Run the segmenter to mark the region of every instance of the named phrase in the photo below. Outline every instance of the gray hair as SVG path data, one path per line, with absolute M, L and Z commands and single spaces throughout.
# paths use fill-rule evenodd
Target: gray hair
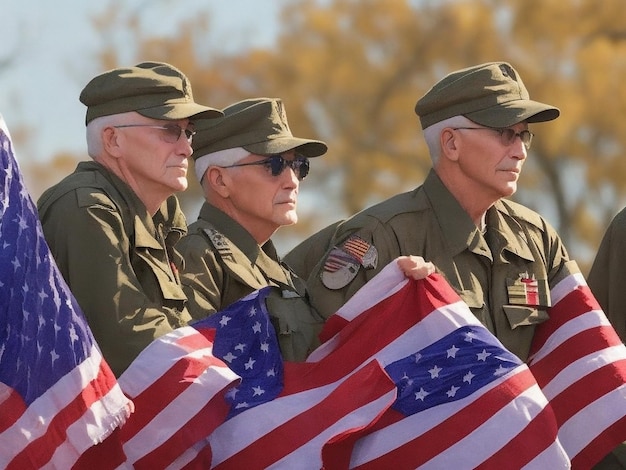
M 92 120 L 86 125 L 86 138 L 88 155 L 93 159 L 100 156 L 104 150 L 101 134 L 106 127 L 112 127 L 118 125 L 126 124 L 130 123 L 137 114 L 135 111 L 99 117 Z
M 451 127 L 469 127 L 477 125 L 474 122 L 462 115 L 457 115 L 431 125 L 423 130 L 424 139 L 428 147 L 432 163 L 435 165 L 439 159 L 441 152 L 440 135 L 443 129 Z

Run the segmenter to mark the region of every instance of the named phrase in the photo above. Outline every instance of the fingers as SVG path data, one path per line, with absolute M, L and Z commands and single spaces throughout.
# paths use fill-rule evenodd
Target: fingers
M 402 256 L 397 259 L 398 265 L 406 277 L 417 280 L 422 279 L 435 272 L 435 267 L 432 262 L 427 262 L 420 256 Z

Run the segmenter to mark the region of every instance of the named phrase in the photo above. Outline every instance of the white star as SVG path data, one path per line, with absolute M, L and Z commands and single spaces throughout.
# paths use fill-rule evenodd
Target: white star
M 48 294 L 43 290 L 41 290 L 38 294 L 42 302 L 48 297 Z
M 416 400 L 420 400 L 423 402 L 426 396 L 430 394 L 427 392 L 422 388 L 421 387 L 419 391 L 415 393 L 415 398 Z
M 261 331 L 261 324 L 260 322 L 256 322 L 253 326 L 252 328 L 254 333 L 260 333 Z
M 262 342 L 260 346 L 261 351 L 265 352 L 269 352 L 269 344 L 266 342 Z
M 53 365 L 60 356 L 58 355 L 54 349 L 50 351 L 52 362 Z
M 415 363 L 419 362 L 419 361 L 422 357 L 421 353 L 416 353 L 414 356 L 414 361 Z
M 239 351 L 243 353 L 245 348 L 245 344 L 241 343 L 238 343 L 234 348 L 234 349 Z
M 481 361 L 485 362 L 484 361 L 492 354 L 485 351 L 487 350 L 483 349 L 481 353 L 477 354 L 477 360 Z
M 435 365 L 435 366 L 428 371 L 431 375 L 431 379 L 432 377 L 433 379 L 439 377 L 439 373 L 440 373 L 442 369 Z
M 237 356 L 233 355 L 232 352 L 230 352 L 224 356 L 223 359 L 224 360 L 228 362 L 228 363 L 232 363 L 233 360 L 237 359 Z
M 237 387 L 233 387 L 226 392 L 226 397 L 234 400 L 235 397 L 238 392 L 239 391 Z
M 21 267 L 21 265 L 18 259 L 16 257 L 12 262 L 12 263 L 14 267 L 14 271 L 18 271 L 16 270 Z
M 467 331 L 469 332 L 465 333 L 465 341 L 471 343 L 476 337 L 475 333 L 471 331 Z
M 500 364 L 498 368 L 495 370 L 494 375 L 499 376 L 506 374 L 508 371 L 508 369 L 504 367 Z
M 226 326 L 231 319 L 231 317 L 225 316 L 223 316 L 220 320 L 220 322 L 219 322 L 221 326 Z
M 248 408 L 249 406 L 250 405 L 246 402 L 240 402 L 242 403 L 238 403 L 235 407 L 237 409 L 244 408 Z
M 267 378 L 268 377 L 272 376 L 272 377 L 276 376 L 276 373 L 274 368 L 270 368 L 266 373 Z
M 468 382 L 466 383 L 471 384 L 472 380 L 475 376 L 470 370 L 463 378 L 463 382 Z
M 20 232 L 28 228 L 28 224 L 27 224 L 25 219 L 21 216 L 18 216 L 18 220 L 15 220 L 16 223 L 17 221 L 20 228 Z
M 253 368 L 254 364 L 257 361 L 250 357 L 248 361 L 244 364 L 246 370 L 250 370 Z
M 447 358 L 455 358 L 456 354 L 460 349 L 458 348 L 454 345 L 453 344 L 451 348 L 447 350 Z
M 453 398 L 458 390 L 461 388 L 459 387 L 452 386 L 451 389 L 446 392 L 447 396 L 451 398 Z
M 253 396 L 259 396 L 265 393 L 265 392 L 261 387 L 257 386 L 256 386 L 252 388 L 253 390 Z

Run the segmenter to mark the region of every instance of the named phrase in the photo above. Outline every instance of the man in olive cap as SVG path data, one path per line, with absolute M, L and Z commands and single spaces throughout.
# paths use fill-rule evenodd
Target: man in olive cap
M 325 154 L 328 146 L 321 141 L 294 137 L 289 127 L 284 105 L 280 99 L 256 98 L 241 101 L 223 109 L 224 118 L 198 121 L 193 146 L 195 172 L 204 192 L 205 202 L 200 211 L 198 220 L 189 226 L 188 234 L 176 245 L 184 260 L 180 269 L 183 288 L 189 300 L 188 310 L 194 319 L 199 319 L 218 311 L 256 290 L 270 285 L 276 288 L 268 298 L 268 309 L 277 329 L 283 357 L 289 360 L 303 360 L 314 345 L 322 320 L 308 305 L 304 284 L 281 261 L 270 238 L 279 227 L 297 223 L 297 201 L 300 182 L 309 172 L 309 159 Z
M 478 319 L 511 351 L 523 360 L 527 360 L 536 325 L 548 320 L 547 310 L 552 304 L 549 291 L 568 275 L 580 272 L 576 262 L 570 259 L 561 239 L 552 226 L 539 214 L 507 199 L 513 195 L 533 137 L 528 124 L 554 120 L 561 112 L 553 106 L 532 100 L 517 71 L 507 62 L 490 62 L 452 72 L 437 83 L 416 103 L 415 112 L 419 117 L 433 165 L 423 184 L 412 191 L 398 195 L 365 210 L 338 224 L 332 235 L 328 235 L 326 254 L 308 274 L 307 286 L 313 307 L 326 318 L 335 312 L 360 288 L 391 260 L 401 255 L 419 255 L 433 263 L 438 271 L 442 273 Z M 622 468 L 612 453 L 596 468 Z
M 513 194 L 532 139 L 528 124 L 558 118 L 559 110 L 552 106 L 531 100 L 519 75 L 508 63 L 494 62 L 471 67 L 451 73 L 436 84 L 417 102 L 415 109 L 420 119 L 434 166 L 422 185 L 365 210 L 340 223 L 328 243 L 327 252 L 312 270 L 307 281 L 313 305 L 327 319 L 384 266 L 399 255 L 419 255 L 434 263 L 476 315 L 509 349 L 523 359 L 527 358 L 535 325 L 547 319 L 546 308 L 550 306 L 549 287 L 578 269 L 568 256 L 558 235 L 543 218 L 530 210 L 506 199 Z M 530 306 L 513 298 L 508 282 L 521 283 L 524 278 L 536 280 L 540 294 L 534 305 Z
M 185 306 L 186 301 L 174 263 L 178 255 L 173 247 L 186 230 L 186 221 L 174 194 L 187 188 L 188 157 L 192 154 L 193 119 L 221 117 L 220 111 L 194 103 L 190 82 L 180 70 L 166 63 L 145 62 L 133 66 L 109 70 L 93 78 L 81 92 L 80 101 L 87 106 L 86 127 L 88 153 L 93 160 L 79 163 L 74 172 L 42 194 L 37 204 L 45 236 L 58 266 L 84 313 L 105 358 L 116 375 L 120 375 L 143 348 L 155 338 L 187 323 L 191 318 Z

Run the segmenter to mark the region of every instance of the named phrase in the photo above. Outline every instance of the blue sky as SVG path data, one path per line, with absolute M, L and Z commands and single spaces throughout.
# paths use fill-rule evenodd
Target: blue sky
M 72 0 L 0 0 L 0 8 L 3 24 L 0 40 L 0 61 L 17 51 L 17 58 L 7 67 L 0 70 L 0 110 L 10 130 L 25 125 L 34 131 L 32 141 L 21 143 L 22 151 L 17 147 L 18 158 L 25 155 L 44 162 L 59 151 L 85 152 L 84 121 L 85 108 L 78 100 L 80 90 L 94 76 L 102 71 L 96 54 L 103 46 L 103 38 L 98 37 L 92 25 L 91 18 L 105 10 L 114 0 L 103 0 L 99 2 Z M 229 48 L 245 48 L 254 41 L 255 46 L 271 46 L 280 8 L 288 0 L 123 0 L 124 8 L 140 9 L 143 27 L 156 30 L 166 35 L 172 33 L 177 22 L 170 19 L 189 18 L 201 11 L 211 13 L 211 33 L 217 38 L 229 37 L 227 42 Z

